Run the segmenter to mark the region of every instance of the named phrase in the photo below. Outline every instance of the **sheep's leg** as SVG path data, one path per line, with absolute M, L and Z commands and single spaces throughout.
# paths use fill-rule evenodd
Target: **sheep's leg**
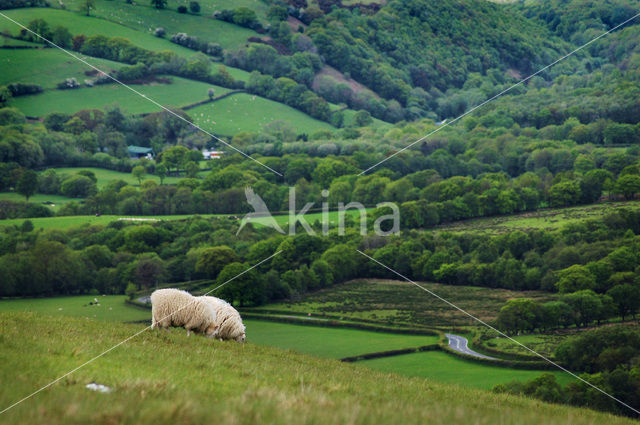
M 190 334 L 190 330 L 191 329 L 187 328 L 187 335 L 189 338 Z

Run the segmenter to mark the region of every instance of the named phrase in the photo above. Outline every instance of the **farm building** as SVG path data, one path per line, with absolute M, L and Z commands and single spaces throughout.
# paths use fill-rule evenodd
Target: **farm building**
M 204 149 L 203 148 L 202 152 L 204 159 L 218 159 L 222 157 L 223 152 L 219 151 Z
M 131 145 L 128 148 L 128 153 L 130 158 L 135 159 L 145 158 L 152 159 L 153 157 L 153 152 L 152 148 L 143 147 L 139 146 Z

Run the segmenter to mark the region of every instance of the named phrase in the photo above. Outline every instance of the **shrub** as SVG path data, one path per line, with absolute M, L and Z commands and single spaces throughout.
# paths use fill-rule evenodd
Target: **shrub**
M 189 9 L 192 13 L 196 14 L 199 13 L 201 8 L 200 5 L 197 1 L 191 1 L 189 4 Z
M 187 13 L 187 7 L 183 5 L 182 5 L 177 8 L 178 13 L 185 14 L 183 13 Z
M 166 31 L 164 28 L 160 27 L 159 27 L 154 30 L 154 35 L 159 38 L 164 38 L 165 34 L 166 36 Z
M 75 89 L 80 87 L 80 85 L 77 81 L 76 78 L 72 77 L 73 78 L 68 78 L 66 79 L 62 82 L 57 85 L 58 90 L 59 89 Z

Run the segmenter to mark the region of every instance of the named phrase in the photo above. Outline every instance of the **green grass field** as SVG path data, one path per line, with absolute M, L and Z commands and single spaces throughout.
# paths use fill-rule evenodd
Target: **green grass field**
M 330 424 L 343 423 L 366 424 L 449 424 L 469 420 L 476 424 L 516 423 L 521 424 L 633 424 L 633 420 L 566 406 L 548 404 L 535 400 L 442 384 L 426 379 L 411 378 L 381 372 L 356 364 L 346 364 L 250 343 L 222 342 L 178 332 L 163 333 L 146 331 L 2 414 L 2 424 L 49 423 L 84 424 L 232 423 L 237 424 Z M 0 409 L 7 407 L 143 329 L 143 325 L 127 325 L 87 319 L 19 313 L 0 313 L 0 381 L 11 385 L 0 385 Z M 88 390 L 85 386 L 92 382 L 107 385 L 114 390 L 106 394 Z
M 23 46 L 38 47 L 38 45 L 34 43 L 22 40 L 12 39 L 14 38 L 7 37 L 3 34 L 1 35 L 0 36 L 0 40 L 2 40 L 2 46 Z
M 54 228 L 65 229 L 87 225 L 107 225 L 111 222 L 120 219 L 142 219 L 141 223 L 145 223 L 144 219 L 163 220 L 177 220 L 186 219 L 196 214 L 189 214 L 187 215 L 168 215 L 146 216 L 135 216 L 137 217 L 114 215 L 102 215 L 97 217 L 92 215 L 82 216 L 70 216 L 50 217 L 10 219 L 0 220 L 0 229 L 4 226 L 21 225 L 24 221 L 28 220 L 32 222 L 36 230 L 41 228 L 45 230 Z M 222 214 L 203 214 L 198 216 L 204 218 L 225 218 L 231 220 L 235 220 L 228 215 Z M 311 223 L 321 219 L 321 213 L 313 213 L 305 215 L 306 219 Z M 282 226 L 288 225 L 288 215 L 282 215 L 280 216 L 274 216 L 277 222 Z M 337 212 L 331 212 L 329 215 L 330 219 L 337 216 Z M 350 210 L 347 215 L 355 214 L 358 211 Z
M 239 2 L 234 1 L 220 2 L 201 2 L 201 11 L 200 15 L 186 14 L 179 14 L 176 9 L 180 4 L 188 7 L 189 1 L 170 2 L 167 8 L 162 10 L 157 9 L 148 2 L 136 2 L 130 5 L 123 1 L 97 0 L 92 15 L 142 32 L 151 33 L 158 27 L 164 27 L 167 33 L 167 40 L 173 33 L 184 32 L 206 41 L 218 43 L 225 49 L 235 48 L 246 42 L 249 37 L 260 35 L 252 30 L 212 18 L 211 16 L 214 10 L 239 7 Z M 65 4 L 68 10 L 78 10 L 82 0 L 66 0 Z M 253 7 L 261 2 L 244 1 L 250 3 L 249 7 Z M 225 6 L 219 3 L 228 3 Z
M 362 361 L 361 364 L 376 370 L 426 378 L 436 381 L 483 389 L 489 389 L 498 383 L 505 383 L 513 380 L 526 381 L 541 375 L 542 371 L 513 369 L 483 364 L 459 358 L 444 352 L 436 351 L 422 352 Z M 563 385 L 575 379 L 566 373 L 559 370 L 558 372 L 552 372 L 556 377 L 557 381 Z
M 299 325 L 266 321 L 252 320 L 244 320 L 247 327 L 247 339 L 254 343 L 292 350 L 317 356 L 337 359 L 361 354 L 434 344 L 438 342 L 438 336 L 408 335 L 376 332 L 351 329 Z
M 305 133 L 309 134 L 317 130 L 337 130 L 332 126 L 325 122 L 317 120 L 298 110 L 277 102 L 249 94 L 241 93 L 220 100 L 216 102 L 197 107 L 189 111 L 195 123 L 205 129 L 221 135 L 233 135 L 240 131 L 260 132 L 263 126 L 271 122 L 280 120 L 289 122 L 295 129 L 297 133 Z
M 144 320 L 151 319 L 151 311 L 127 305 L 123 302 L 127 297 L 123 295 L 111 295 L 107 296 L 97 295 L 83 295 L 79 296 L 55 297 L 56 298 L 13 299 L 0 301 L 0 312 L 27 312 L 58 317 L 73 317 L 113 322 L 123 322 Z M 89 302 L 93 302 L 94 298 L 98 299 L 99 305 L 89 305 Z
M 133 29 L 119 24 L 95 17 L 88 17 L 75 12 L 49 8 L 26 8 L 2 11 L 5 15 L 25 26 L 31 21 L 38 18 L 46 20 L 50 29 L 60 25 L 67 27 L 72 34 L 83 34 L 87 36 L 98 34 L 113 36 L 119 36 L 129 39 L 134 45 L 156 51 L 169 50 L 184 56 L 190 56 L 196 52 L 165 40 L 154 36 L 144 28 Z M 19 32 L 20 27 L 0 16 L 0 31 L 6 30 L 15 35 Z
M 74 77 L 81 84 L 87 79 L 94 78 L 83 73 L 92 69 L 88 66 L 57 49 L 43 49 L 3 50 L 0 59 L 0 85 L 18 82 L 39 84 L 44 89 L 53 89 L 66 78 Z M 80 55 L 84 60 L 107 72 L 121 68 L 123 64 L 103 59 L 93 58 Z M 38 99 L 36 103 L 46 98 L 49 93 L 32 96 L 25 96 L 24 98 L 33 98 Z M 60 94 L 70 95 L 71 91 L 59 91 Z M 18 97 L 13 101 L 20 101 L 23 97 Z M 85 92 L 84 88 L 77 91 Z
M 111 105 L 119 105 L 122 110 L 132 114 L 156 112 L 163 110 L 148 100 L 153 100 L 166 107 L 180 108 L 199 101 L 206 100 L 208 89 L 213 88 L 217 97 L 231 90 L 209 84 L 176 77 L 170 77 L 172 84 L 155 83 L 129 86 L 149 98 L 147 99 L 118 84 L 108 84 L 91 87 L 85 87 L 69 90 L 49 90 L 39 94 L 17 97 L 11 101 L 11 105 L 19 109 L 28 116 L 43 116 L 53 111 L 60 112 L 73 113 L 83 109 L 104 109 Z
M 285 313 L 309 313 L 353 320 L 366 320 L 388 325 L 419 325 L 429 327 L 439 326 L 444 327 L 478 325 L 476 322 L 414 285 L 403 281 L 362 279 L 348 282 L 302 296 L 300 300 L 292 303 L 287 302 L 270 304 L 254 310 L 281 311 Z M 551 298 L 550 294 L 538 291 L 517 291 L 469 286 L 457 286 L 420 282 L 421 285 L 485 321 L 495 320 L 500 309 L 508 299 L 526 297 L 543 301 Z
M 97 184 L 98 188 L 102 188 L 113 181 L 122 180 L 131 185 L 138 186 L 138 180 L 130 173 L 122 172 L 100 168 L 92 167 L 61 167 L 57 168 L 53 168 L 58 175 L 73 175 L 82 170 L 89 170 L 93 172 L 97 179 Z M 164 179 L 164 184 L 177 184 L 183 177 L 169 176 Z M 143 180 L 152 180 L 159 184 L 161 180 L 156 175 L 150 174 L 146 174 Z
M 53 205 L 49 205 L 55 213 L 60 206 L 66 203 L 79 200 L 78 199 L 66 197 L 61 195 L 41 194 L 35 194 L 29 198 L 29 202 L 38 203 L 51 202 Z M 21 201 L 26 201 L 24 196 L 14 192 L 0 192 L 0 200 Z

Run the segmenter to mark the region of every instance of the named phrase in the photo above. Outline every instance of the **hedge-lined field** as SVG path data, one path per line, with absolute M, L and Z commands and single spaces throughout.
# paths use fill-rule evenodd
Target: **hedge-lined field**
M 284 121 L 289 123 L 298 134 L 303 133 L 310 134 L 318 130 L 336 130 L 330 124 L 313 118 L 298 110 L 283 104 L 257 96 L 244 93 L 240 93 L 225 98 L 215 102 L 199 106 L 189 111 L 196 124 L 209 131 L 224 135 L 233 135 L 240 131 L 256 132 L 260 133 L 265 125 L 275 121 Z
M 55 89 L 57 85 L 67 78 L 75 78 L 82 85 L 85 79 L 94 78 L 86 75 L 84 71 L 91 71 L 91 68 L 58 49 L 41 48 L 37 49 L 2 50 L 0 61 L 0 85 L 19 82 L 30 84 L 38 84 L 44 89 Z M 119 69 L 123 64 L 109 60 L 89 57 L 76 53 L 75 54 L 84 59 L 89 63 L 106 72 Z M 45 95 L 39 94 L 37 100 L 43 99 Z M 71 94 L 72 90 L 63 92 L 67 95 Z M 86 91 L 80 90 L 85 95 Z
M 77 12 L 48 8 L 28 8 L 20 9 L 5 10 L 3 13 L 21 24 L 27 26 L 29 22 L 35 19 L 44 19 L 52 29 L 59 25 L 67 27 L 72 34 L 83 34 L 87 36 L 98 34 L 123 37 L 128 39 L 136 46 L 156 51 L 169 50 L 184 56 L 189 56 L 196 53 L 191 50 L 173 43 L 165 39 L 156 37 L 149 32 L 147 28 L 137 28 L 133 29 L 127 26 L 112 22 L 92 16 L 88 17 Z M 11 34 L 17 34 L 20 30 L 19 26 L 3 18 L 0 21 L 0 31 L 8 30 Z
M 178 77 L 169 77 L 171 84 L 155 82 L 148 84 L 132 84 L 130 87 L 147 97 L 146 99 L 127 88 L 115 83 L 96 86 L 65 90 L 51 90 L 35 95 L 21 96 L 12 100 L 11 105 L 17 108 L 26 115 L 40 117 L 52 112 L 58 112 L 73 113 L 83 109 L 104 109 L 113 105 L 117 105 L 126 112 L 135 114 L 142 113 L 159 112 L 164 110 L 147 99 L 149 99 L 169 108 L 180 108 L 196 102 L 206 100 L 209 88 L 213 88 L 216 96 L 224 94 L 231 90 L 203 82 L 194 81 Z
M 232 9 L 245 5 L 239 3 L 248 3 L 253 7 L 259 4 L 265 4 L 259 1 L 229 1 L 210 3 L 206 1 L 199 2 L 201 7 L 200 14 L 194 15 L 190 13 L 180 14 L 176 10 L 179 5 L 189 6 L 189 1 L 177 3 L 169 3 L 166 9 L 158 10 L 148 2 L 138 2 L 131 4 L 123 2 L 104 0 L 97 0 L 92 15 L 144 32 L 152 33 L 155 28 L 161 27 L 166 30 L 168 39 L 173 33 L 184 32 L 206 41 L 218 43 L 224 48 L 235 48 L 246 42 L 248 38 L 260 35 L 249 29 L 219 20 L 213 19 L 211 15 L 215 10 Z M 78 10 L 82 0 L 67 0 L 65 4 L 69 10 Z M 265 5 L 264 10 L 269 8 Z
M 437 381 L 483 389 L 489 389 L 497 384 L 504 383 L 514 380 L 525 381 L 532 379 L 544 373 L 538 370 L 528 370 L 514 369 L 484 364 L 459 358 L 453 355 L 438 351 L 427 351 L 418 353 L 407 354 L 361 361 L 360 364 L 377 370 L 396 373 L 409 376 L 416 376 L 431 379 Z M 559 370 L 552 372 L 556 377 L 557 381 L 563 385 L 575 379 L 566 373 Z
M 267 321 L 250 320 L 244 320 L 247 327 L 247 338 L 254 343 L 292 350 L 322 357 L 336 358 L 336 359 L 368 353 L 423 346 L 438 343 L 438 336 L 394 334 L 350 329 L 300 325 Z

